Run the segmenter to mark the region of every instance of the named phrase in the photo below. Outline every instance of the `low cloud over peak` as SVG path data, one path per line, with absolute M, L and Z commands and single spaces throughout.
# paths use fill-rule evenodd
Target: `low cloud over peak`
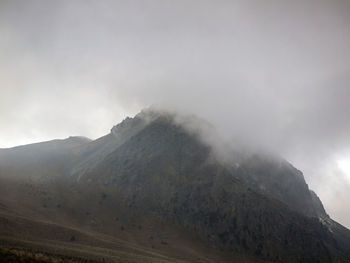
M 349 226 L 350 214 L 340 209 L 350 197 L 347 171 L 339 167 L 339 160 L 350 160 L 349 84 L 350 38 L 349 1 L 337 0 L 321 0 L 283 2 L 275 0 L 267 1 L 163 1 L 64 1 L 52 2 L 36 0 L 24 1 L 4 1 L 0 3 L 0 60 L 0 119 L 1 125 L 0 147 L 77 135 L 96 138 L 109 132 L 110 128 L 128 115 L 134 115 L 143 108 L 154 104 L 164 108 L 197 115 L 213 124 L 226 140 L 242 141 L 277 151 L 304 172 L 307 181 L 320 196 L 331 216 Z

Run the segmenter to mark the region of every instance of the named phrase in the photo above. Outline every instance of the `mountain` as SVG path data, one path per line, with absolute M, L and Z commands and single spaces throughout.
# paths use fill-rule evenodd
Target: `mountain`
M 66 171 L 72 162 L 73 162 L 72 157 L 74 150 L 85 144 L 91 143 L 90 139 L 83 137 L 70 137 L 63 140 L 55 140 L 16 147 L 8 149 L 0 149 L 0 169 L 5 170 L 8 177 L 11 174 L 28 177 L 29 174 L 36 174 L 42 177 L 46 171 L 48 177 L 52 177 L 52 173 L 59 174 L 63 173 L 66 168 Z
M 79 258 L 120 262 L 232 262 L 350 262 L 350 231 L 330 218 L 316 194 L 308 188 L 302 173 L 280 157 L 264 153 L 241 153 L 233 148 L 223 159 L 216 146 L 211 143 L 207 132 L 201 132 L 200 126 L 212 130 L 211 126 L 196 118 L 147 109 L 132 118 L 128 118 L 112 128 L 110 134 L 93 141 L 78 137 L 0 150 L 0 244 L 41 251 Z

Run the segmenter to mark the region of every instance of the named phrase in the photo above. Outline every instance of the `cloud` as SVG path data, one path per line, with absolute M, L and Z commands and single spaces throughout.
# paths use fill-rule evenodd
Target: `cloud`
M 212 123 L 227 140 L 242 141 L 277 151 L 305 172 L 306 180 L 320 195 L 331 215 L 336 216 L 349 226 L 350 218 L 341 211 L 349 198 L 347 185 L 338 183 L 345 177 L 336 171 L 337 158 L 349 158 L 350 139 L 349 104 L 350 90 L 349 86 L 350 36 L 349 1 L 341 0 L 280 1 L 276 0 L 260 1 L 157 1 L 61 1 L 53 2 L 36 0 L 24 1 L 11 0 L 0 2 L 0 143 L 2 147 L 72 135 L 81 135 L 96 138 L 109 132 L 110 128 L 126 116 L 135 114 L 144 107 L 154 105 L 198 115 Z M 340 205 L 332 204 L 338 195 Z

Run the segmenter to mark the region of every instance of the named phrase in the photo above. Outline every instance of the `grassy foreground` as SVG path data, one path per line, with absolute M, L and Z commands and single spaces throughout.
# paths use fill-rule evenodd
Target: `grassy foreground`
M 41 252 L 37 252 L 29 250 L 14 248 L 0 247 L 0 262 L 3 263 L 60 263 L 82 263 L 80 262 L 89 263 L 94 263 L 98 261 L 89 260 L 70 257 L 59 255 L 52 255 L 47 253 Z

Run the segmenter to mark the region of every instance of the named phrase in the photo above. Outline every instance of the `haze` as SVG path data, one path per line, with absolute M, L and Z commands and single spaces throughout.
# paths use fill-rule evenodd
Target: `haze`
M 111 127 L 129 115 L 134 115 L 143 108 L 153 105 L 197 115 L 211 122 L 228 141 L 242 141 L 277 151 L 303 172 L 310 187 L 319 194 L 328 212 L 333 218 L 350 228 L 350 213 L 347 202 L 350 198 L 350 89 L 349 85 L 350 75 L 350 2 L 345 0 L 285 1 L 275 0 L 255 1 L 65 1 L 28 1 L 0 0 L 0 148 L 75 135 L 87 136 L 93 139 L 108 133 Z

